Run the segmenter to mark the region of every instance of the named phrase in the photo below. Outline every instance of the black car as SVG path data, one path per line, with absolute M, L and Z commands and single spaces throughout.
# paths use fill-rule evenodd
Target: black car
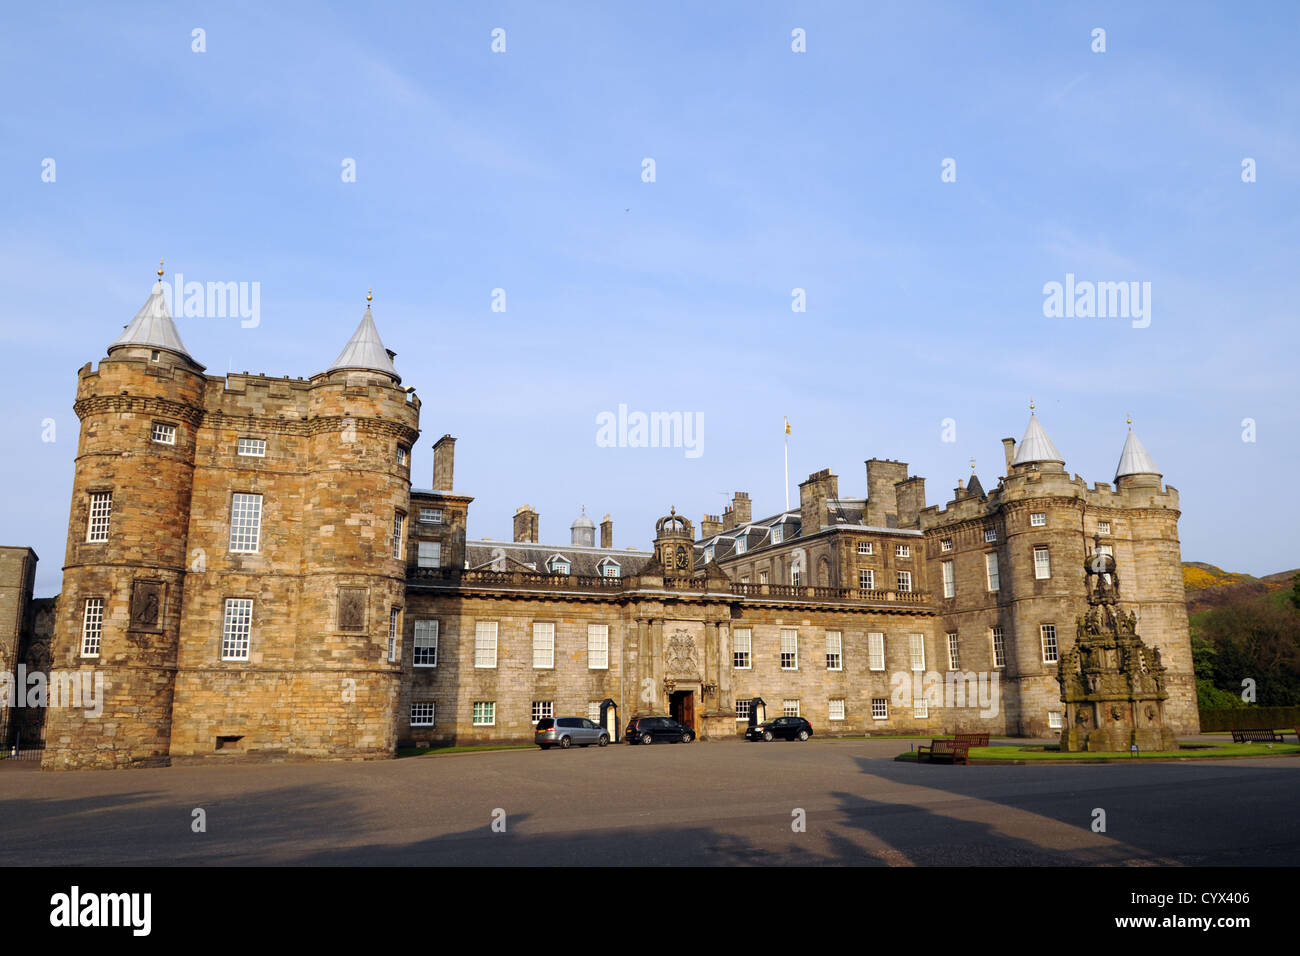
M 761 740 L 770 741 L 777 738 L 789 740 L 806 740 L 813 735 L 813 729 L 809 721 L 801 717 L 793 717 L 783 716 L 748 728 L 745 735 L 747 740 Z
M 642 717 L 632 719 L 627 726 L 624 736 L 628 743 L 650 744 L 659 741 L 690 743 L 695 739 L 695 733 L 689 728 L 667 717 Z

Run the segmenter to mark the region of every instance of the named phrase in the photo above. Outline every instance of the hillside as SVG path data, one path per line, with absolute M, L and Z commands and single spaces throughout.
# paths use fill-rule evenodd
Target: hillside
M 1183 575 L 1188 611 L 1190 615 L 1290 588 L 1297 570 L 1279 572 L 1258 578 L 1242 573 L 1229 572 L 1210 564 L 1199 562 L 1183 562 Z

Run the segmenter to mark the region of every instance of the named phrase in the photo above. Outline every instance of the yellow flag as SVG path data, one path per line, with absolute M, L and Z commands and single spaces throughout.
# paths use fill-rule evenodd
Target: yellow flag
M 788 436 L 791 432 L 790 424 L 787 417 L 785 420 L 785 432 Z

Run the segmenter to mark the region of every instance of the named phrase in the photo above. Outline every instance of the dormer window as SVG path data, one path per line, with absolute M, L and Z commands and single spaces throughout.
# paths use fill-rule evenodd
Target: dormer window
M 714 548 L 711 546 L 704 549 L 704 563 L 712 562 L 714 558 Z
M 775 525 L 770 530 L 770 540 L 772 544 L 780 544 L 783 539 L 783 530 L 781 525 Z
M 601 576 L 608 578 L 619 578 L 621 575 L 621 567 L 616 561 L 607 558 L 598 566 Z
M 735 538 L 735 554 L 742 554 L 746 553 L 747 547 L 747 540 L 743 535 Z
M 549 564 L 550 571 L 554 574 L 567 575 L 571 574 L 571 564 L 569 560 L 563 556 L 555 555 L 550 559 Z

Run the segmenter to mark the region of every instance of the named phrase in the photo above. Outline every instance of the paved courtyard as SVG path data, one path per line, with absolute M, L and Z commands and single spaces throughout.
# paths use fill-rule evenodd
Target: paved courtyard
M 0 865 L 226 864 L 359 865 L 639 864 L 1088 865 L 1300 865 L 1300 759 L 1056 766 L 921 766 L 891 760 L 908 742 L 813 740 L 806 743 L 704 743 L 558 751 L 507 751 L 357 763 L 204 766 L 117 772 L 41 772 L 20 764 L 0 763 Z M 206 814 L 206 833 L 191 831 L 195 808 Z M 1105 811 L 1106 833 L 1090 829 L 1097 807 Z M 504 834 L 491 828 L 496 810 L 504 811 Z M 794 832 L 795 810 L 803 810 L 807 830 Z

